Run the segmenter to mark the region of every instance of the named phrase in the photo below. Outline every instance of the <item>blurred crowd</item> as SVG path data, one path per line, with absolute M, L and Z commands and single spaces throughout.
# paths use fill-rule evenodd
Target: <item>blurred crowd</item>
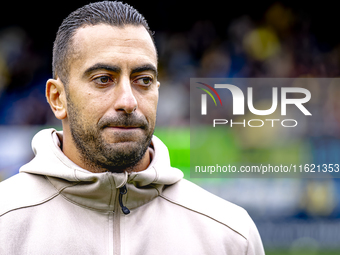
M 161 87 L 158 120 L 158 125 L 176 125 L 189 123 L 189 85 L 191 77 L 330 77 L 335 77 L 339 75 L 340 69 L 340 46 L 326 45 L 317 38 L 310 29 L 311 21 L 309 17 L 299 14 L 279 3 L 270 6 L 264 13 L 261 20 L 255 20 L 246 15 L 237 17 L 229 23 L 216 25 L 211 20 L 199 20 L 187 31 L 178 32 L 162 31 L 155 31 L 155 37 L 159 55 L 159 79 L 161 83 Z M 38 51 L 29 35 L 21 27 L 5 27 L 0 30 L 0 125 L 54 125 L 58 123 L 52 115 L 46 102 L 44 94 L 45 81 L 51 76 L 51 62 L 52 42 L 48 42 L 51 47 L 50 52 Z

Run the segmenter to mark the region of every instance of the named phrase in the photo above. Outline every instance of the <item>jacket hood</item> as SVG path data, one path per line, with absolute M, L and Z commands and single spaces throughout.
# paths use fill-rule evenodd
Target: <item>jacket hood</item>
M 111 211 L 114 210 L 120 187 L 126 185 L 128 193 L 124 198 L 124 205 L 130 209 L 133 209 L 146 203 L 162 193 L 163 189 L 168 185 L 174 184 L 183 178 L 183 173 L 178 169 L 170 167 L 169 153 L 165 145 L 154 135 L 151 144 L 153 148 L 152 155 L 152 161 L 146 170 L 140 172 L 122 173 L 93 173 L 81 168 L 64 155 L 60 148 L 60 142 L 58 136 L 61 138 L 63 133 L 54 129 L 45 129 L 36 134 L 32 141 L 32 147 L 35 157 L 33 160 L 20 168 L 21 172 L 45 176 L 50 183 L 67 199 L 74 203 L 97 210 Z

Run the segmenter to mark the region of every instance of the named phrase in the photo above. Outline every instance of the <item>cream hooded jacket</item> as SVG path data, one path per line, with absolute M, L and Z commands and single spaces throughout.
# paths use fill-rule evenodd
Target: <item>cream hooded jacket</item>
M 152 144 L 154 150 L 151 164 L 145 171 L 119 174 L 109 173 L 92 173 L 76 165 L 65 156 L 59 147 L 60 144 L 55 130 L 49 129 L 38 132 L 31 143 L 36 157 L 20 169 L 20 173 L 0 183 L 0 255 L 47 254 L 94 254 L 165 255 L 200 254 L 257 255 L 264 254 L 262 243 L 255 225 L 245 210 L 213 195 L 184 179 L 181 171 L 171 167 L 167 148 L 157 137 L 153 137 Z M 130 210 L 128 214 L 123 213 L 123 210 Z

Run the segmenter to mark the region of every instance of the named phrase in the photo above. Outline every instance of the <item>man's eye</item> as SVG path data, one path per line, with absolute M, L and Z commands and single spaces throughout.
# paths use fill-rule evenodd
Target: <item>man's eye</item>
M 113 82 L 114 81 L 110 78 L 112 77 L 106 76 L 103 76 L 99 77 L 93 80 L 97 83 L 100 84 L 105 84 Z
M 147 86 L 151 85 L 153 81 L 154 80 L 150 77 L 143 77 L 138 79 L 133 83 L 139 84 L 137 85 Z

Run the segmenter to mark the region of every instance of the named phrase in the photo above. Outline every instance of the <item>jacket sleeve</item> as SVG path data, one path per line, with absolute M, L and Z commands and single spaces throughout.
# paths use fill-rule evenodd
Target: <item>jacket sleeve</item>
M 252 220 L 251 221 L 250 226 L 250 230 L 248 238 L 248 246 L 246 255 L 264 255 L 265 253 L 260 235 L 258 231 L 256 226 Z

